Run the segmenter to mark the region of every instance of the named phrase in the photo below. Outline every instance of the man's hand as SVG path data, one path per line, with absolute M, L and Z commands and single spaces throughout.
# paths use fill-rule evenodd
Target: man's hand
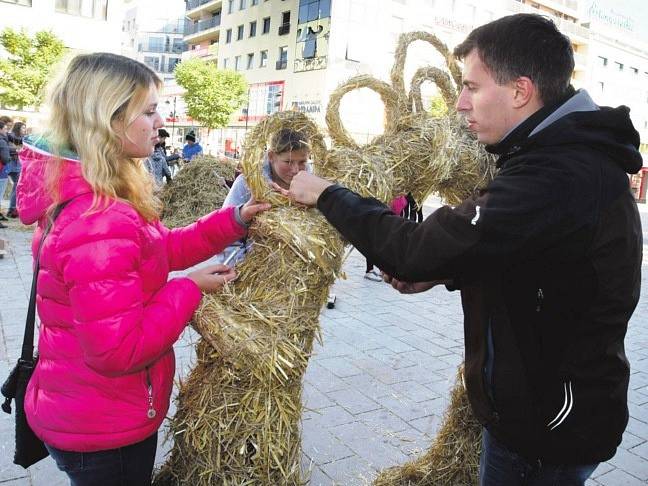
M 235 279 L 237 275 L 234 269 L 227 266 L 218 264 L 216 265 L 210 265 L 199 269 L 188 274 L 187 277 L 195 282 L 201 291 L 209 293 L 217 292 L 222 288 L 224 284 Z
M 252 197 L 242 206 L 240 212 L 240 216 L 244 223 L 249 224 L 254 217 L 259 213 L 270 209 L 271 205 L 268 203 L 257 203 Z
M 403 294 L 411 294 L 424 292 L 437 285 L 447 285 L 451 284 L 452 280 L 441 280 L 425 282 L 407 282 L 401 281 L 383 272 L 383 280 L 387 283 L 391 284 L 393 288 Z
M 325 189 L 334 183 L 305 171 L 301 171 L 294 176 L 288 190 L 282 188 L 275 183 L 272 183 L 272 187 L 278 192 L 296 202 L 309 206 L 315 206 L 319 197 Z

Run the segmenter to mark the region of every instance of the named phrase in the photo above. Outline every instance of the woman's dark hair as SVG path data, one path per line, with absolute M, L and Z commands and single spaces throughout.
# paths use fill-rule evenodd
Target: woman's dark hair
M 304 133 L 288 128 L 284 128 L 274 134 L 271 140 L 270 149 L 275 153 L 282 153 L 295 150 L 301 150 L 303 149 L 310 150 L 309 138 Z
M 569 38 L 560 32 L 551 19 L 535 14 L 518 14 L 504 17 L 474 29 L 463 42 L 454 49 L 454 56 L 459 59 L 464 59 L 474 50 L 491 73 L 496 82 L 501 85 L 523 76 L 530 78 L 538 89 L 540 98 L 545 105 L 554 104 L 566 95 L 574 67 L 573 50 Z
M 21 131 L 22 128 L 26 126 L 26 124 L 22 122 L 15 122 L 13 126 L 11 131 L 15 137 L 20 138 L 22 138 Z

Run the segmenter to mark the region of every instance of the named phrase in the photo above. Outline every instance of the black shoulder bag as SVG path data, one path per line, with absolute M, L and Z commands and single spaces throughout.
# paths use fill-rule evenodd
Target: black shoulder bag
M 0 389 L 6 399 L 1 407 L 4 412 L 11 414 L 11 400 L 15 399 L 16 417 L 14 463 L 26 468 L 36 463 L 49 455 L 44 443 L 34 434 L 26 419 L 24 408 L 24 401 L 27 385 L 37 364 L 38 356 L 34 356 L 34 332 L 36 309 L 36 292 L 40 255 L 44 240 L 50 231 L 55 220 L 69 201 L 67 201 L 56 206 L 45 231 L 41 238 L 38 250 L 32 284 L 21 355 L 16 365 Z

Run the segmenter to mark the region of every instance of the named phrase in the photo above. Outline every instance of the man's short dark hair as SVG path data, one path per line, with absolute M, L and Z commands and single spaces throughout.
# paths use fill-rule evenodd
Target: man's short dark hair
M 490 71 L 496 82 L 501 85 L 523 76 L 530 78 L 538 89 L 540 99 L 546 105 L 559 101 L 566 94 L 574 67 L 573 51 L 570 39 L 559 31 L 552 20 L 536 14 L 518 14 L 504 17 L 474 29 L 463 42 L 454 49 L 454 56 L 461 60 L 475 50 L 481 60 Z
M 0 121 L 0 130 L 5 128 L 6 124 L 5 121 L 1 120 Z

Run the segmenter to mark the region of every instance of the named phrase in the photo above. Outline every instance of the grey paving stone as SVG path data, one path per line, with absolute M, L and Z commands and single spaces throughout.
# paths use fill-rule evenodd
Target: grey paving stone
M 645 485 L 645 482 L 642 481 L 624 471 L 620 469 L 615 469 L 610 472 L 596 478 L 596 481 L 600 484 L 606 486 L 638 486 Z
M 340 390 L 327 393 L 327 396 L 334 402 L 341 406 L 350 413 L 354 415 L 370 411 L 376 410 L 380 408 L 380 404 L 355 389 L 347 389 L 345 390 Z

